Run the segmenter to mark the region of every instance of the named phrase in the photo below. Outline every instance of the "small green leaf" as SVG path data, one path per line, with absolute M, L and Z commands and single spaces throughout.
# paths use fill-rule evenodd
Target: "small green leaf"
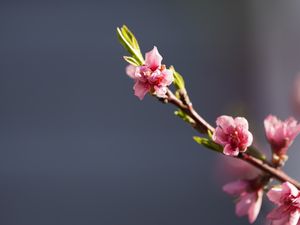
M 197 136 L 194 136 L 193 139 L 199 144 L 205 146 L 205 147 L 210 149 L 219 153 L 222 153 L 223 151 L 223 147 L 210 140 L 206 138 L 202 138 Z
M 177 88 L 175 89 L 184 90 L 185 90 L 185 83 L 183 78 L 182 75 L 181 75 L 177 72 L 173 66 L 171 66 L 170 69 L 173 73 L 174 77 L 174 82 L 173 82 L 175 87 Z
M 263 161 L 267 160 L 266 159 L 266 156 L 258 150 L 252 146 L 248 147 L 248 148 L 246 152 L 248 152 L 246 153 L 254 157 Z
M 179 108 L 178 110 L 174 112 L 174 114 L 182 119 L 186 122 L 192 124 L 196 123 L 195 122 L 191 117 L 181 110 Z
M 139 64 L 137 65 L 142 65 L 144 62 L 144 60 L 141 52 L 137 41 L 132 32 L 124 25 L 120 28 L 117 28 L 117 32 L 118 38 L 120 42 L 123 46 L 136 61 Z
M 127 56 L 123 56 L 124 60 L 128 62 L 130 64 L 134 65 L 135 66 L 139 66 L 139 64 L 136 60 L 135 58 Z
M 131 31 L 130 31 L 126 25 L 123 25 L 121 29 L 122 33 L 128 42 L 132 45 L 134 49 L 140 50 L 139 44 L 138 43 L 135 37 Z
M 208 133 L 209 139 L 213 140 L 212 139 L 213 134 L 212 131 L 208 130 L 207 130 L 207 135 Z

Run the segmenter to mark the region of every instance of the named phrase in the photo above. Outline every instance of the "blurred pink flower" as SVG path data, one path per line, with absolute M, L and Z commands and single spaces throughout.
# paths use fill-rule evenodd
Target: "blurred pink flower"
M 256 219 L 258 215 L 261 208 L 263 194 L 263 190 L 261 187 L 257 188 L 254 188 L 255 185 L 252 182 L 256 181 L 254 180 L 238 180 L 227 184 L 223 186 L 223 191 L 231 195 L 237 196 L 239 197 L 237 203 L 236 201 L 236 206 L 235 210 L 237 215 L 241 217 L 242 216 L 248 215 L 248 219 L 250 223 L 253 223 Z
M 300 219 L 300 195 L 299 191 L 295 186 L 288 182 L 286 182 L 277 187 L 273 187 L 267 194 L 269 200 L 276 204 L 278 207 L 274 209 L 268 214 L 267 218 L 272 221 L 271 225 L 295 225 L 300 224 L 299 217 Z
M 298 115 L 299 117 L 300 113 L 300 73 L 298 73 L 295 78 L 292 90 L 292 96 L 291 100 L 292 106 L 294 113 Z
M 280 156 L 285 155 L 287 151 L 289 146 L 293 143 L 293 141 L 300 131 L 300 126 L 295 119 L 291 117 L 284 121 L 279 120 L 276 116 L 270 115 L 264 120 L 264 123 L 266 135 L 266 136 L 268 140 L 271 145 L 273 152 Z
M 213 172 L 215 177 L 218 184 L 222 183 L 227 182 L 230 180 L 243 179 L 252 179 L 256 177 L 260 174 L 261 171 L 248 163 L 234 157 L 229 157 L 223 156 L 225 157 L 217 157 L 216 160 Z M 219 172 L 222 171 L 221 173 Z
M 173 82 L 173 75 L 172 70 L 166 69 L 165 65 L 161 65 L 162 57 L 158 51 L 155 45 L 152 51 L 145 53 L 145 64 L 141 66 L 136 67 L 132 65 L 127 66 L 126 71 L 129 77 L 135 80 L 135 84 L 133 88 L 136 95 L 141 101 L 149 91 L 159 97 L 164 97 L 167 91 L 167 87 Z
M 216 122 L 217 126 L 213 135 L 213 140 L 224 147 L 223 153 L 226 155 L 237 156 L 239 152 L 243 152 L 252 144 L 253 138 L 252 134 L 248 131 L 248 123 L 246 119 L 241 117 L 236 117 L 234 120 L 232 117 L 223 115 L 223 116 L 218 117 Z

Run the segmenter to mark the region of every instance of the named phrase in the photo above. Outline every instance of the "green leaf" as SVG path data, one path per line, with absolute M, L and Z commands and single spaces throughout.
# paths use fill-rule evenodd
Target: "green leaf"
M 176 88 L 177 89 L 181 90 L 185 90 L 185 83 L 183 78 L 182 75 L 181 75 L 177 72 L 173 66 L 170 67 L 170 68 L 173 73 L 174 77 L 174 81 L 173 83 Z
M 123 56 L 124 60 L 128 62 L 130 64 L 134 65 L 135 66 L 139 66 L 139 64 L 136 60 L 135 58 L 127 56 Z
M 126 38 L 127 41 L 128 39 L 128 42 L 132 45 L 134 49 L 140 50 L 140 48 L 137 40 L 133 34 L 126 25 L 123 25 L 121 29 L 122 33 Z
M 174 112 L 174 114 L 182 119 L 186 122 L 192 124 L 196 123 L 195 122 L 191 117 L 181 110 L 179 108 L 178 110 Z
M 123 46 L 134 59 L 135 59 L 139 66 L 144 64 L 144 60 L 141 52 L 137 41 L 132 32 L 124 25 L 120 28 L 118 26 L 117 31 L 118 39 Z
M 246 153 L 254 157 L 263 161 L 267 160 L 266 159 L 266 156 L 258 150 L 252 146 L 251 146 L 247 149 Z
M 209 139 L 213 140 L 212 139 L 213 134 L 212 131 L 208 130 L 207 130 L 208 135 Z
M 223 151 L 223 147 L 217 144 L 209 139 L 196 136 L 194 136 L 193 139 L 199 144 L 205 146 L 205 147 L 210 149 L 219 153 L 222 153 Z

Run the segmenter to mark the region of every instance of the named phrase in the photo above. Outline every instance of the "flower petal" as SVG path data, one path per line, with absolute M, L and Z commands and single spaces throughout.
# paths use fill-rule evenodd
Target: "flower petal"
M 221 115 L 223 116 L 218 117 L 216 121 L 217 126 L 221 127 L 225 133 L 228 133 L 230 128 L 232 128 L 236 125 L 234 124 L 234 120 L 231 116 Z
M 252 203 L 249 209 L 248 214 L 248 218 L 250 223 L 253 223 L 256 219 L 260 211 L 262 203 L 263 191 L 262 189 L 261 189 L 256 192 Z
M 166 86 L 167 86 L 171 85 L 174 80 L 173 72 L 171 70 L 167 69 L 166 69 L 162 71 L 163 79 L 161 82 L 161 85 Z
M 138 79 L 135 83 L 135 84 L 133 88 L 136 96 L 141 100 L 143 99 L 146 94 L 150 89 L 150 86 L 146 83 L 140 82 Z
M 271 223 L 271 225 L 288 225 L 289 218 L 289 214 L 286 214 L 285 216 L 277 220 L 273 220 Z
M 129 77 L 133 79 L 135 79 L 135 77 L 136 67 L 130 64 L 126 67 L 126 72 Z
M 292 184 L 288 182 L 284 182 L 282 185 L 282 189 L 284 193 L 289 194 L 290 194 L 295 197 L 297 197 L 299 193 L 298 189 Z
M 242 216 L 247 215 L 250 207 L 253 200 L 253 196 L 252 198 L 251 194 L 246 193 L 245 195 L 241 196 L 241 197 L 237 204 L 236 205 L 236 209 L 235 211 L 238 216 Z
M 234 120 L 236 127 L 238 127 L 242 129 L 248 130 L 249 128 L 248 121 L 243 117 L 236 117 Z
M 264 124 L 266 135 L 268 139 L 272 138 L 274 132 L 274 128 L 277 127 L 280 122 L 277 118 L 278 117 L 271 115 L 269 115 L 265 118 L 264 123 Z
M 300 217 L 300 213 L 299 210 L 295 210 L 294 212 L 290 213 L 289 221 L 289 225 L 297 225 L 298 222 Z
M 272 202 L 278 205 L 281 204 L 281 200 L 283 195 L 282 192 L 282 188 L 281 186 L 279 187 L 274 187 L 270 190 L 267 192 L 267 196 L 271 202 Z
M 223 150 L 223 152 L 225 155 L 232 156 L 237 156 L 239 153 L 239 149 L 237 148 L 233 148 L 230 144 L 226 144 Z
M 253 136 L 251 132 L 247 131 L 247 145 L 246 143 L 247 147 L 248 147 L 252 145 L 253 141 Z
M 154 46 L 154 48 L 150 51 L 145 54 L 145 64 L 153 71 L 157 69 L 157 68 L 161 66 L 161 62 L 163 58 L 162 57 L 159 53 L 156 46 Z
M 268 219 L 273 220 L 278 220 L 285 217 L 290 214 L 289 213 L 288 206 L 284 205 L 282 205 L 272 210 L 267 216 Z
M 227 138 L 227 133 L 226 135 L 220 127 L 217 127 L 215 130 L 214 134 L 213 132 L 213 138 L 212 136 L 213 141 L 214 141 L 219 144 L 224 145 L 226 145 L 228 141 Z
M 231 182 L 227 184 L 226 183 L 223 187 L 223 191 L 231 195 L 239 195 L 243 192 L 245 192 L 249 184 L 250 183 L 244 180 L 236 180 L 238 181 Z
M 156 96 L 162 98 L 166 97 L 167 88 L 164 86 L 159 86 L 161 87 L 155 86 L 154 87 Z

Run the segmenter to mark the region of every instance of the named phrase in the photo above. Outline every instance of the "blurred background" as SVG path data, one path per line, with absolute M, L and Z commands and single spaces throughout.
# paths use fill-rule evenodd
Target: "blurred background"
M 132 87 L 133 83 L 124 72 L 126 64 L 121 57 L 126 54 L 116 37 L 116 27 L 126 24 L 134 31 L 144 52 L 157 45 L 166 65 L 172 64 L 185 78 L 189 92 L 195 107 L 212 124 L 219 115 L 225 114 L 246 116 L 251 123 L 250 130 L 255 134 L 257 145 L 269 150 L 264 137 L 263 120 L 270 112 L 284 119 L 291 115 L 299 119 L 300 97 L 295 80 L 300 70 L 300 1 L 258 0 L 244 1 L 198 0 L 140 1 L 136 0 L 84 1 L 9 1 L 1 0 L 0 8 L 0 224 L 7 225 L 183 225 L 248 224 L 247 218 L 237 218 L 234 213 L 233 199 L 222 192 L 222 185 L 232 179 L 222 166 L 224 158 L 200 147 L 191 139 L 196 132 L 173 115 L 174 108 L 160 103 L 148 96 L 141 102 L 133 94 Z M 292 147 L 286 169 L 294 177 L 300 179 L 298 158 L 300 143 L 299 138 Z M 270 208 L 265 200 L 262 213 L 255 224 L 265 224 L 264 217 Z

